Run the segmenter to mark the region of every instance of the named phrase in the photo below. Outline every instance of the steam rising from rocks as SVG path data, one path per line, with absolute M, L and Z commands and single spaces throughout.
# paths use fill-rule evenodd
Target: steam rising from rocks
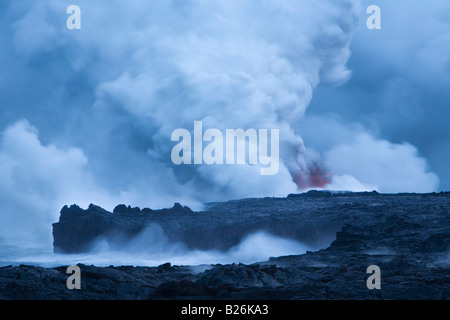
M 82 30 L 68 30 L 65 23 L 68 1 L 2 1 L 0 68 L 0 95 L 4 98 L 0 107 L 0 198 L 3 210 L 0 216 L 0 238 L 9 241 L 51 244 L 51 223 L 56 221 L 62 205 L 76 203 L 85 208 L 92 201 L 110 210 L 118 203 L 154 208 L 169 207 L 176 201 L 197 209 L 205 202 L 257 196 L 283 196 L 301 189 L 326 186 L 332 179 L 319 156 L 306 147 L 293 126 L 303 115 L 312 98 L 313 90 L 320 84 L 337 85 L 345 83 L 352 74 L 345 66 L 350 54 L 349 45 L 360 14 L 359 2 L 355 0 L 311 0 L 180 1 L 76 1 L 82 11 Z M 205 128 L 280 129 L 280 169 L 276 176 L 260 176 L 260 167 L 247 165 L 175 166 L 171 161 L 171 132 L 178 128 L 191 128 L 193 121 L 202 121 Z M 331 156 L 343 151 L 338 149 Z

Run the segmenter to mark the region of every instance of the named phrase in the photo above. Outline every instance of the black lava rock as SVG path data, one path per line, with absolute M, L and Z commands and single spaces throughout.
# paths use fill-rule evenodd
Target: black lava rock
M 86 210 L 75 206 L 63 207 L 59 221 L 53 225 L 55 249 L 67 252 L 82 252 L 99 236 L 107 238 L 119 232 L 132 238 L 149 223 L 158 223 L 171 240 L 184 242 L 193 248 L 229 248 L 236 244 L 246 235 L 257 230 L 264 230 L 274 234 L 299 240 L 318 249 L 305 254 L 272 258 L 267 261 L 247 265 L 239 264 L 206 266 L 202 272 L 187 266 L 173 266 L 169 263 L 156 267 L 100 267 L 80 265 L 82 280 L 82 290 L 67 290 L 65 267 L 47 268 L 20 265 L 0 268 L 0 299 L 439 299 L 450 299 L 450 193 L 384 195 L 376 193 L 327 193 L 315 192 L 281 198 L 250 199 L 208 204 L 203 212 L 194 212 L 177 204 L 172 209 L 156 210 L 138 210 L 125 206 L 117 206 L 113 213 L 92 205 Z M 369 276 L 367 267 L 377 265 L 381 271 L 381 289 L 368 289 L 366 282 Z

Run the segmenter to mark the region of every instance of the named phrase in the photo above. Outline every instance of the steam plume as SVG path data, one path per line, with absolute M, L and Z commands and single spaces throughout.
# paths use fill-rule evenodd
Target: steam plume
M 65 23 L 68 1 L 4 1 L 0 42 L 2 49 L 1 69 L 10 77 L 2 94 L 11 105 L 1 105 L 2 142 L 0 149 L 3 177 L 0 186 L 0 199 L 12 211 L 2 215 L 3 226 L 24 222 L 19 218 L 30 211 L 22 202 L 31 198 L 40 203 L 35 217 L 41 221 L 55 221 L 62 205 L 78 202 L 81 206 L 93 202 L 110 209 L 119 202 L 140 206 L 160 207 L 170 206 L 176 201 L 193 206 L 200 203 L 241 197 L 285 195 L 303 188 L 323 186 L 329 181 L 320 162 L 310 158 L 301 138 L 292 130 L 292 125 L 301 118 L 311 100 L 314 88 L 320 84 L 342 84 L 350 77 L 345 65 L 349 57 L 349 45 L 360 10 L 357 0 L 309 0 L 183 1 L 111 1 L 105 2 L 78 0 L 82 15 L 82 30 L 68 30 Z M 171 132 L 178 128 L 190 129 L 195 120 L 203 122 L 205 129 L 249 128 L 280 129 L 280 170 L 276 176 L 260 176 L 259 167 L 247 165 L 176 166 L 171 163 Z M 37 165 L 29 167 L 30 158 Z M 52 166 L 45 165 L 49 160 L 54 161 Z M 21 191 L 28 186 L 26 195 Z

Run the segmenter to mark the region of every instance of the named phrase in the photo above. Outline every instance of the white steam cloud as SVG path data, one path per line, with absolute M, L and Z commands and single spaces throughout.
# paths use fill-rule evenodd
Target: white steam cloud
M 8 81 L 10 90 L 3 92 L 10 104 L 1 106 L 3 132 L 0 149 L 1 172 L 0 195 L 2 206 L 0 236 L 5 239 L 49 239 L 51 222 L 57 221 L 59 209 L 66 204 L 77 203 L 83 205 L 92 202 L 111 210 L 113 205 L 121 202 L 133 205 L 156 207 L 171 206 L 175 200 L 194 207 L 204 202 L 254 196 L 280 196 L 297 191 L 297 184 L 306 187 L 318 183 L 310 177 L 320 168 L 314 157 L 308 155 L 301 139 L 291 127 L 302 116 L 311 99 L 314 88 L 321 83 L 342 84 L 351 76 L 345 65 L 350 55 L 349 45 L 360 12 L 357 0 L 298 1 L 253 0 L 239 1 L 111 1 L 105 2 L 81 0 L 77 2 L 82 12 L 82 30 L 67 30 L 66 25 L 68 1 L 6 1 L 1 22 L 2 70 L 11 77 Z M 261 176 L 257 166 L 176 166 L 171 163 L 171 132 L 178 128 L 192 129 L 193 120 L 202 120 L 205 128 L 279 129 L 281 166 L 277 176 Z M 25 230 L 26 236 L 15 230 Z M 7 84 L 2 76 L 1 85 Z
M 403 192 L 429 192 L 435 190 L 439 181 L 436 175 L 428 171 L 428 168 L 425 160 L 419 156 L 416 148 L 408 143 L 396 144 L 383 140 L 378 140 L 365 133 L 361 133 L 355 137 L 354 141 L 336 146 L 325 154 L 325 160 L 329 167 L 333 172 L 337 172 L 350 174 L 359 181 L 363 181 L 366 185 L 363 189 L 368 189 L 367 184 L 371 190 L 378 190 L 387 193 L 394 193 L 400 190 Z M 339 184 L 339 178 L 342 182 L 342 177 L 335 175 L 334 182 Z M 333 182 L 329 185 L 329 189 L 333 187 Z M 361 162 L 364 166 L 360 166 Z
M 430 171 L 426 160 L 421 156 L 416 147 L 408 143 L 393 143 L 381 138 L 360 124 L 356 123 L 348 123 L 344 125 L 341 117 L 331 114 L 308 116 L 301 120 L 299 127 L 302 134 L 323 156 L 323 162 L 332 174 L 332 179 L 325 189 L 334 190 L 361 191 L 370 191 L 375 190 L 385 193 L 408 192 L 432 192 L 437 190 L 439 185 L 439 179 L 434 173 Z

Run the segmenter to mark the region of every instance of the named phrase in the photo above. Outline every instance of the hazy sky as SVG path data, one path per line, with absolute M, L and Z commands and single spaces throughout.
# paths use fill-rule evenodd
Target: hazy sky
M 156 208 L 170 206 L 176 201 L 195 207 L 204 202 L 259 196 L 283 196 L 298 190 L 292 176 L 300 176 L 309 184 L 315 168 L 329 172 L 330 184 L 325 188 L 343 190 L 377 190 L 381 192 L 428 192 L 450 189 L 450 176 L 447 165 L 450 154 L 450 132 L 448 128 L 450 92 L 450 4 L 447 0 L 417 1 L 301 0 L 191 1 L 44 1 L 19 0 L 0 2 L 0 200 L 2 204 L 0 238 L 11 239 L 41 235 L 50 239 L 49 228 L 63 205 L 75 203 L 85 207 L 92 202 L 110 209 L 119 203 Z M 171 161 L 171 134 L 177 127 L 192 130 L 194 120 L 202 120 L 205 128 L 280 129 L 280 169 L 277 175 L 261 177 L 258 165 L 199 165 L 175 166 Z M 381 7 L 381 30 L 368 30 L 366 7 L 375 3 Z M 66 9 L 72 3 L 81 7 L 81 30 L 68 30 Z M 24 228 L 9 228 L 18 223 Z
M 432 178 L 419 172 L 434 172 L 440 180 L 436 190 L 450 190 L 450 171 L 448 167 L 450 156 L 450 7 L 449 1 L 363 1 L 363 8 L 375 3 L 380 6 L 382 14 L 382 30 L 367 30 L 364 19 L 360 22 L 351 45 L 352 54 L 347 66 L 354 72 L 349 82 L 343 86 L 331 88 L 319 87 L 316 91 L 305 117 L 301 120 L 298 129 L 306 143 L 329 156 L 330 166 L 346 169 L 361 181 L 377 185 L 386 191 L 397 192 L 403 188 L 426 191 L 432 184 Z M 371 135 L 362 143 L 357 139 L 359 133 Z M 393 150 L 407 144 L 410 150 Z M 335 158 L 337 156 L 345 157 L 345 162 Z M 410 178 L 403 176 L 402 172 L 407 175 L 409 170 Z

